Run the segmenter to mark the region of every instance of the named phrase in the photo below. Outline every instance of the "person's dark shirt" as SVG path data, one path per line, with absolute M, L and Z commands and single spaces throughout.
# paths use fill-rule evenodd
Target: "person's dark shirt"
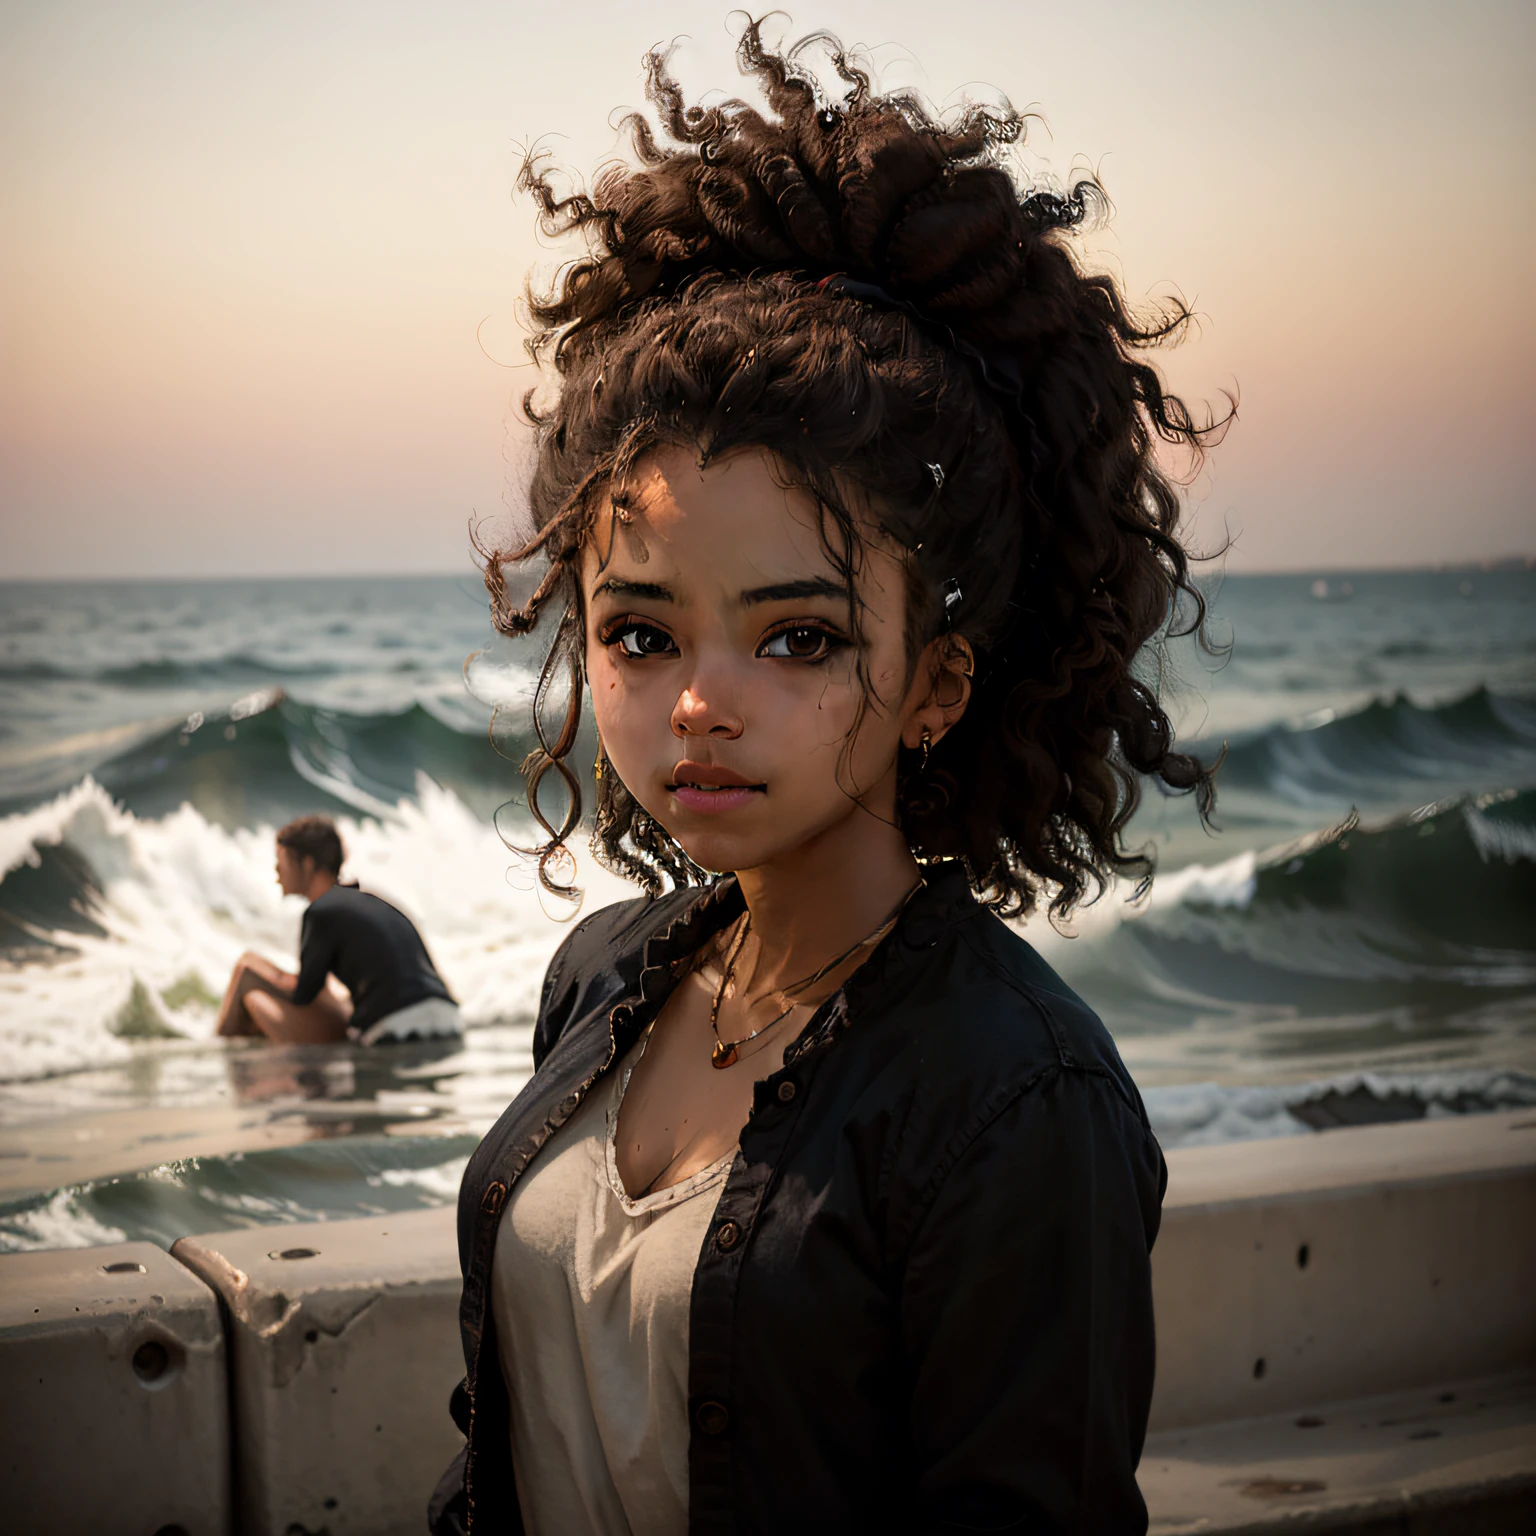
M 973 900 L 960 868 L 933 868 L 889 936 L 754 1089 L 751 1113 L 694 1269 L 689 1316 L 689 1529 L 693 1536 L 879 1531 L 904 1536 L 975 1529 L 1138 1536 L 1148 1525 L 1135 1474 L 1151 1403 L 1154 1351 L 1150 1258 L 1167 1173 L 1140 1098 L 1103 1025 L 1026 942 Z M 511 1457 L 510 1410 L 490 1303 L 497 1225 L 520 1175 L 655 1016 L 700 946 L 743 911 L 739 886 L 726 878 L 702 895 L 689 890 L 600 910 L 573 931 L 547 972 L 534 1037 L 535 1074 L 470 1160 L 460 1192 L 461 1330 L 467 1373 L 450 1406 L 468 1442 L 438 1487 L 429 1517 L 434 1536 L 514 1536 L 523 1530 Z
M 351 993 L 353 1005 L 351 1027 L 361 1033 L 388 1015 L 429 998 L 453 999 L 433 965 L 419 933 L 408 918 L 384 900 L 353 885 L 336 884 L 314 901 L 305 912 L 301 935 L 299 975 L 291 999 L 296 1005 L 310 1004 L 319 994 L 332 973 Z

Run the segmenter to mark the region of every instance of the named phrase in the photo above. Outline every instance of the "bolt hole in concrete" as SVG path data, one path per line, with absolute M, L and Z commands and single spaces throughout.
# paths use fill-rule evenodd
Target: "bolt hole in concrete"
M 1308 1266 L 1310 1255 L 1309 1245 L 1304 1243 L 1299 1246 L 1297 1252 L 1296 1261 L 1299 1269 L 1304 1269 Z
M 169 1367 L 169 1353 L 159 1341 L 149 1341 L 139 1346 L 133 1355 L 132 1364 L 135 1373 L 142 1381 L 151 1382 L 159 1379 Z
M 1295 1420 L 1296 1427 L 1307 1429 L 1321 1427 L 1325 1424 L 1324 1418 L 1314 1415 L 1303 1415 Z
M 163 1386 L 175 1377 L 182 1363 L 182 1353 L 176 1346 L 157 1339 L 148 1339 L 138 1346 L 130 1359 L 134 1374 L 144 1386 L 153 1389 Z
M 102 1266 L 103 1272 L 110 1274 L 139 1273 L 143 1274 L 148 1272 L 143 1264 L 133 1261 L 119 1261 Z
M 1264 1357 L 1259 1357 L 1254 1362 L 1252 1370 L 1253 1379 L 1258 1380 L 1264 1377 L 1266 1370 L 1266 1361 Z
M 318 1250 L 305 1247 L 297 1247 L 288 1249 L 269 1251 L 268 1258 L 276 1260 L 301 1260 L 319 1256 Z
M 318 1343 L 319 1333 L 318 1329 L 310 1329 L 305 1332 L 305 1341 L 310 1344 Z

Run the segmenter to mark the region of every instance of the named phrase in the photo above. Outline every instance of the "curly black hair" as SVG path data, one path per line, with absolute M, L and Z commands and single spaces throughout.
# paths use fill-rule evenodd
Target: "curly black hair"
M 1137 663 L 1148 641 L 1202 629 L 1205 608 L 1177 534 L 1179 497 L 1153 456 L 1156 437 L 1198 453 L 1225 422 L 1198 423 L 1140 352 L 1181 332 L 1190 314 L 1178 301 L 1139 324 L 1111 278 L 1083 271 L 1068 239 L 1104 196 L 1091 178 L 1062 191 L 1018 186 L 1005 163 L 1024 126 L 1013 110 L 972 108 L 947 125 L 910 95 L 880 94 L 831 37 L 820 33 L 777 55 L 750 22 L 739 45 L 740 64 L 765 90 L 768 113 L 736 99 L 708 109 L 687 105 L 661 51 L 647 57 L 648 89 L 663 135 L 637 114 L 628 120 L 639 165 L 609 167 L 589 193 L 558 197 L 543 159 L 528 159 L 518 183 L 538 200 L 546 233 L 585 235 L 590 255 L 564 269 L 551 293 L 532 299 L 532 354 L 560 384 L 554 405 L 523 401 L 539 443 L 529 495 L 536 533 L 517 547 L 482 551 L 495 624 L 506 634 L 528 633 L 547 608 L 560 613 L 533 711 L 538 745 L 524 764 L 529 807 L 546 834 L 539 871 L 549 889 L 571 893 L 555 874 L 582 813 L 582 784 L 567 762 L 580 727 L 583 675 L 580 552 L 599 515 L 624 516 L 626 473 L 660 445 L 687 446 L 703 463 L 736 449 L 760 448 L 821 506 L 825 549 L 852 585 L 867 529 L 849 507 L 873 508 L 881 532 L 907 553 L 910 656 L 947 628 L 969 640 L 977 659 L 972 699 L 925 769 L 901 762 L 901 827 L 919 860 L 963 859 L 978 895 L 1005 914 L 1030 910 L 1045 887 L 1060 917 L 1115 874 L 1150 880 L 1151 853 L 1123 846 L 1143 775 L 1195 795 L 1203 818 L 1214 801 L 1212 770 L 1172 748 L 1172 725 Z M 601 776 L 593 845 L 599 860 L 652 890 L 709 879 L 610 773 Z M 824 46 L 847 91 L 831 100 L 799 61 L 808 45 Z M 507 572 L 540 554 L 548 564 L 530 599 L 518 602 Z M 551 771 L 565 789 L 563 813 L 552 817 L 540 799 Z

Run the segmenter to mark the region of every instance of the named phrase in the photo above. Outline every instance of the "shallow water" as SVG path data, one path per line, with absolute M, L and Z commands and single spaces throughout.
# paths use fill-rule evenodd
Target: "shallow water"
M 403 1208 L 449 1200 L 467 1151 L 527 1076 L 530 1020 L 546 959 L 565 931 L 490 820 L 517 839 L 516 774 L 528 657 L 490 635 L 480 594 L 469 580 L 0 586 L 0 1247 L 51 1246 Z M 1149 898 L 1133 906 L 1116 890 L 1079 915 L 1068 938 L 1037 917 L 1024 931 L 1111 1025 L 1167 1146 L 1278 1134 L 1383 1117 L 1467 1112 L 1536 1102 L 1536 571 L 1436 573 L 1229 579 L 1213 599 L 1232 654 L 1218 663 L 1176 644 L 1161 677 L 1186 739 L 1213 755 L 1226 741 L 1217 834 L 1202 831 L 1188 801 L 1149 794 L 1132 831 L 1158 848 L 1161 872 Z M 271 826 L 315 808 L 339 815 L 356 875 L 415 915 L 471 1026 L 461 1047 L 287 1049 L 210 1040 L 214 1000 L 237 953 L 251 946 L 291 962 L 302 904 L 280 899 L 272 882 Z M 587 909 L 630 892 L 589 867 Z M 511 706 L 495 732 L 503 757 L 487 738 L 495 704 Z

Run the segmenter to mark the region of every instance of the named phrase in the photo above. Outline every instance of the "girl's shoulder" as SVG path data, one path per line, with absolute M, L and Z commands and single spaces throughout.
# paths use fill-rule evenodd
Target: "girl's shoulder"
M 1023 936 L 989 911 L 963 930 L 972 965 L 990 980 L 995 1007 L 978 1012 L 977 1021 L 985 1031 L 999 1031 L 1015 1049 L 1028 1042 L 1030 1052 L 1064 1068 L 1102 1071 L 1130 1083 L 1110 1032 L 1096 1011 L 1087 1004 Z
M 909 935 L 920 953 L 892 953 L 885 976 L 873 977 L 848 1023 L 843 1050 L 827 1052 L 822 1062 L 832 1091 L 808 1102 L 808 1111 L 819 1103 L 826 1123 L 819 1133 L 853 1159 L 892 1254 L 904 1254 L 937 1209 L 986 1208 L 988 1185 L 1001 1179 L 1019 1219 L 1034 1219 L 1047 1184 L 1077 1181 L 1090 1168 L 1107 1198 L 1149 1242 L 1163 1188 L 1163 1160 L 1139 1093 L 1104 1023 L 1026 940 L 991 912 L 958 900 Z
M 887 1043 L 881 1075 L 893 1089 L 909 1078 L 910 1105 L 952 1125 L 968 1119 L 969 1111 L 1020 1094 L 1050 1094 L 1065 1082 L 1092 1098 L 1108 1094 L 1140 1129 L 1150 1133 L 1142 1099 L 1104 1021 L 1057 973 L 1029 942 L 989 910 L 956 905 L 954 920 L 923 936 L 927 952 L 912 971 L 896 965 L 875 1005 Z

